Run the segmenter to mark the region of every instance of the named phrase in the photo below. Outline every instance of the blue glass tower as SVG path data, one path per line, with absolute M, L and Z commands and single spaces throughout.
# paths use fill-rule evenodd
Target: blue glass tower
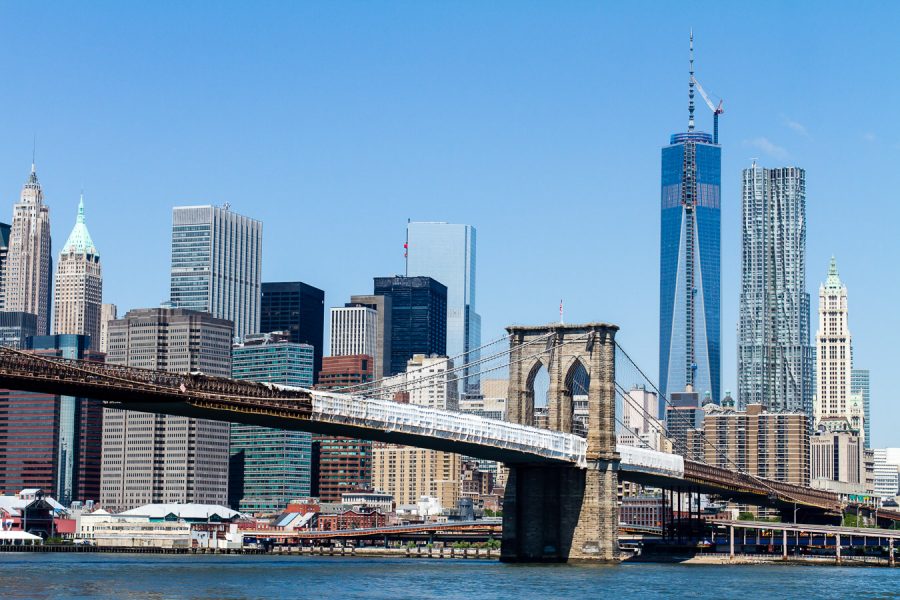
M 453 357 L 456 365 L 477 361 L 480 357 L 478 349 L 481 345 L 481 318 L 475 307 L 476 288 L 475 284 L 476 264 L 476 228 L 470 225 L 439 222 L 409 222 L 407 226 L 407 276 L 429 276 L 447 286 L 447 317 L 446 350 L 448 356 Z M 476 367 L 471 371 L 467 369 L 457 383 L 459 394 L 480 394 L 480 382 Z
M 673 134 L 668 145 L 662 149 L 661 190 L 660 316 L 659 375 L 660 392 L 667 398 L 671 392 L 682 392 L 689 385 L 701 395 L 708 391 L 715 402 L 720 402 L 720 278 L 720 250 L 721 228 L 720 201 L 721 175 L 721 148 L 710 134 L 694 130 L 694 101 L 693 44 L 691 39 L 688 132 Z M 665 400 L 660 397 L 660 418 L 664 416 Z

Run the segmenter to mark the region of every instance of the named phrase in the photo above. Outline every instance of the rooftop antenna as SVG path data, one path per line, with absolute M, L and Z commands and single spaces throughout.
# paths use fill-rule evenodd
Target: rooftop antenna
M 691 27 L 690 34 L 690 56 L 689 60 L 690 66 L 689 89 L 689 120 L 688 131 L 694 131 L 694 66 L 693 41 L 693 33 Z
M 408 218 L 407 221 L 406 238 L 403 246 L 404 248 L 405 273 L 405 276 L 408 277 L 409 276 L 408 271 L 408 255 L 409 233 L 409 225 L 411 222 L 411 218 Z
M 34 133 L 33 136 L 33 141 L 32 162 L 32 166 L 31 170 L 33 174 L 35 171 L 35 167 L 36 145 L 36 133 Z

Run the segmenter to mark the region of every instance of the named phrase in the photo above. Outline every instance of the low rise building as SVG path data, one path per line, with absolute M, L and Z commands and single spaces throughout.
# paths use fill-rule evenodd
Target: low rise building
M 341 499 L 341 503 L 349 506 L 369 508 L 375 509 L 386 514 L 392 512 L 394 507 L 394 500 L 392 495 L 386 493 L 362 491 L 363 492 L 353 492 L 343 493 Z
M 863 442 L 860 436 L 850 429 L 845 419 L 823 419 L 819 421 L 820 431 L 811 438 L 811 486 L 843 494 L 867 494 L 866 488 Z
M 888 449 L 875 449 L 873 453 L 874 463 L 874 495 L 882 500 L 890 499 L 894 498 L 900 494 L 900 472 L 897 465 L 889 463 L 888 454 Z
M 663 523 L 664 508 L 664 499 L 659 496 L 637 495 L 639 496 L 623 497 L 620 507 L 619 523 L 628 525 L 646 527 L 661 527 Z
M 459 498 L 460 486 L 461 458 L 458 454 L 447 452 L 389 444 L 375 444 L 374 451 L 373 482 L 376 489 L 392 495 L 397 505 L 414 504 L 423 496 L 436 497 L 442 506 L 449 507 L 455 506 Z

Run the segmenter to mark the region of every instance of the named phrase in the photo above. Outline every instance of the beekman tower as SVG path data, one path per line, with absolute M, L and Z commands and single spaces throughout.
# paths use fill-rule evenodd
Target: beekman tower
M 669 145 L 662 149 L 661 190 L 660 321 L 660 391 L 665 398 L 672 392 L 684 391 L 688 386 L 701 395 L 708 393 L 715 402 L 720 402 L 720 222 L 721 152 L 717 137 L 695 130 L 694 114 L 695 85 L 693 51 L 693 38 L 691 34 L 690 54 L 689 117 L 687 132 L 672 134 Z M 660 398 L 661 417 L 665 406 L 665 400 Z

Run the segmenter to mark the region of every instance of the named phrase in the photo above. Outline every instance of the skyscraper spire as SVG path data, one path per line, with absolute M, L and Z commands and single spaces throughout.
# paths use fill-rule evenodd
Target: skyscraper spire
M 690 34 L 690 56 L 689 60 L 690 64 L 689 91 L 689 118 L 688 131 L 694 131 L 694 66 L 693 43 L 693 33 L 691 27 Z

